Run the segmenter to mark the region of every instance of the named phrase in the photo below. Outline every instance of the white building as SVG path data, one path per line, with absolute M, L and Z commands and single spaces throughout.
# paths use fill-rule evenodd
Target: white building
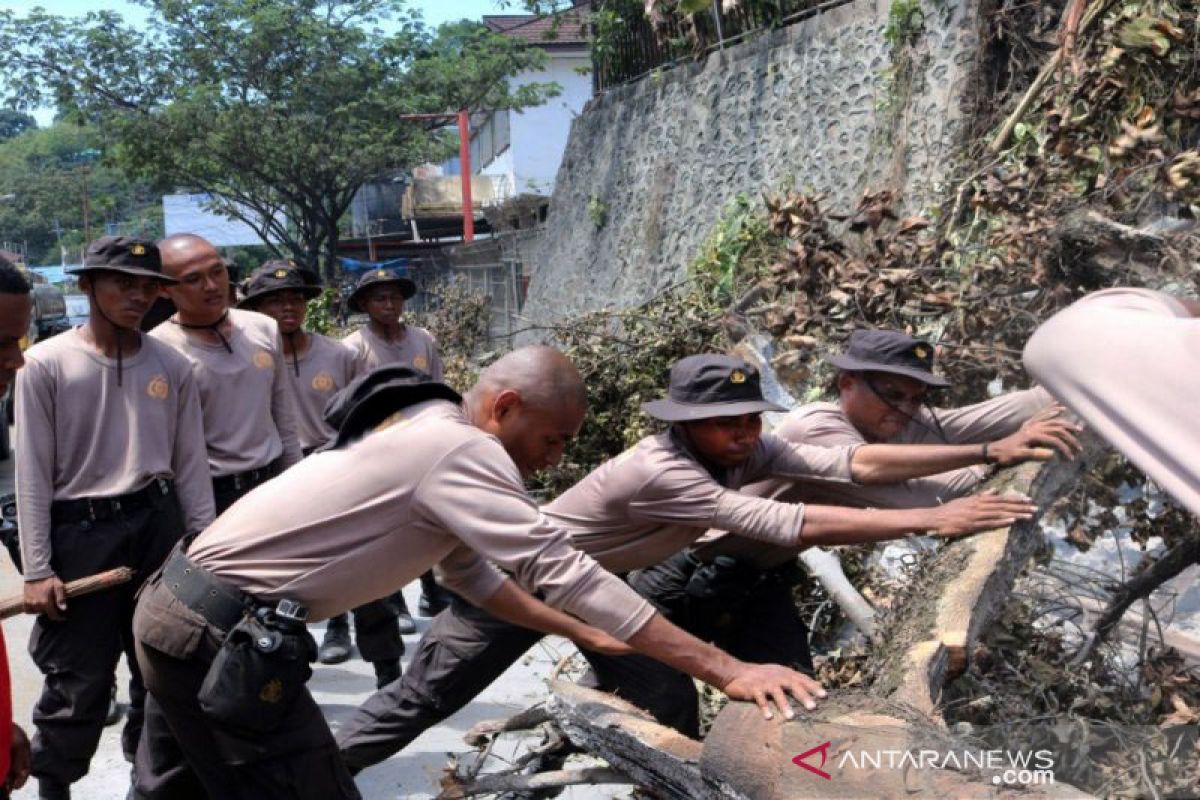
M 591 59 L 585 28 L 589 4 L 582 0 L 573 9 L 561 12 L 555 17 L 540 17 L 532 15 L 486 15 L 482 22 L 491 30 L 545 50 L 548 57 L 543 70 L 522 73 L 510 79 L 510 86 L 518 86 L 536 82 L 555 82 L 561 87 L 561 93 L 541 105 L 517 111 L 499 110 L 474 117 L 471 141 L 471 163 L 473 173 L 496 176 L 498 193 L 505 197 L 527 194 L 550 195 L 567 142 L 573 118 L 580 113 L 592 94 Z

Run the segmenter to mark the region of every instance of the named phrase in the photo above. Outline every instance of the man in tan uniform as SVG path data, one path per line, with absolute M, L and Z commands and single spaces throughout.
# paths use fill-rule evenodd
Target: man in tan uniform
M 336 433 L 324 417 L 324 412 L 334 394 L 349 385 L 356 375 L 358 354 L 338 341 L 304 330 L 307 301 L 320 294 L 321 289 L 314 281 L 316 276 L 287 261 L 268 261 L 253 273 L 244 287 L 245 296 L 238 306 L 263 313 L 276 320 L 283 338 L 284 354 L 288 361 L 287 382 L 294 401 L 300 443 L 306 455 L 330 442 Z M 354 609 L 356 639 L 360 655 L 372 664 L 380 687 L 400 677 L 404 647 L 395 606 L 386 600 L 377 600 Z M 345 661 L 350 657 L 349 623 L 346 613 L 330 619 L 319 655 L 321 663 L 333 664 Z
M 365 273 L 345 302 L 350 311 L 368 314 L 368 323 L 342 341 L 359 355 L 359 374 L 390 364 L 408 365 L 428 374 L 436 381 L 443 381 L 443 366 L 436 341 L 428 330 L 404 322 L 401 317 L 406 301 L 416 294 L 416 283 L 389 269 L 377 269 Z M 438 585 L 431 570 L 421 576 L 422 592 L 418 607 L 419 612 L 426 616 L 433 616 L 445 608 L 450 596 Z M 322 648 L 322 660 L 332 664 L 328 657 L 348 649 L 349 639 L 345 629 L 335 625 L 328 629 Z M 415 632 L 415 626 L 402 593 L 397 592 L 390 599 L 399 612 L 401 629 L 406 634 Z
M 1026 422 L 1044 413 L 1049 420 L 1059 412 L 1044 389 L 1029 389 L 963 408 L 934 410 L 925 404 L 928 389 L 946 387 L 950 382 L 934 373 L 934 347 L 896 330 L 857 330 L 851 335 L 847 351 L 830 358 L 839 371 L 836 383 L 839 401 L 810 403 L 791 412 L 773 433 L 788 442 L 831 447 L 857 446 L 869 443 L 910 444 L 981 444 L 1016 433 Z M 804 663 L 808 661 L 807 628 L 793 601 L 794 586 L 803 578 L 795 559 L 801 549 L 815 543 L 810 539 L 796 547 L 779 547 L 721 531 L 711 531 L 697 545 L 631 577 L 631 584 L 674 622 L 746 659 Z M 888 485 L 797 483 L 774 479 L 744 486 L 743 493 L 794 503 L 894 509 L 932 507 L 975 491 L 991 471 L 983 464 Z M 859 543 L 860 532 L 824 541 L 830 545 Z
M 760 541 L 786 547 L 859 529 L 882 540 L 929 528 L 948 536 L 985 529 L 1032 512 L 1025 498 L 977 497 L 930 509 L 874 512 L 784 503 L 740 493 L 740 486 L 768 476 L 840 486 L 892 482 L 976 463 L 986 458 L 980 446 L 905 447 L 868 445 L 834 448 L 793 445 L 761 432 L 760 412 L 777 408 L 762 398 L 757 371 L 736 357 L 709 354 L 685 358 L 672 367 L 670 397 L 643 405 L 648 414 L 673 423 L 667 432 L 646 438 L 621 455 L 604 463 L 542 510 L 548 518 L 570 534 L 574 545 L 617 575 L 650 566 L 688 546 L 714 524 Z M 369 698 L 339 731 L 339 743 L 349 767 L 356 771 L 386 758 L 477 695 L 540 638 L 540 633 L 508 624 L 467 603 L 457 603 L 438 617 L 421 641 L 405 677 Z M 698 736 L 698 709 L 694 686 L 685 675 L 624 658 L 608 658 L 586 653 L 604 689 L 615 691 L 688 735 Z M 1059 442 L 1055 430 L 1040 430 L 992 443 L 994 456 L 1007 462 L 1049 456 L 1030 445 Z M 810 668 L 807 657 L 795 661 L 802 668 Z
M 204 430 L 217 515 L 251 489 L 299 461 L 302 456 L 285 370 L 283 348 L 277 324 L 265 315 L 229 307 L 229 280 L 226 264 L 212 244 L 197 236 L 183 233 L 160 241 L 164 273 L 177 281 L 164 290 L 177 308 L 176 314 L 150 332 L 152 336 L 176 349 L 188 359 L 194 369 L 204 420 Z
M 405 323 L 401 318 L 405 302 L 415 294 L 416 286 L 413 281 L 388 269 L 378 269 L 365 273 L 345 302 L 350 310 L 368 315 L 368 323 L 342 341 L 359 355 L 362 372 L 390 364 L 405 364 L 427 373 L 437 382 L 443 379 L 442 363 L 435 339 L 426 329 Z
M 107 236 L 88 245 L 83 266 L 74 270 L 89 301 L 90 320 L 83 326 L 39 343 L 27 351 L 28 366 L 20 373 L 17 400 L 17 497 L 27 609 L 39 613 L 30 641 L 30 653 L 46 677 L 44 691 L 34 710 L 33 773 L 39 779 L 41 798 L 69 797 L 69 785 L 86 774 L 104 723 L 117 661 L 124 649 L 131 665 L 131 708 L 122 739 L 126 756 L 132 760 L 140 732 L 144 692 L 133 656 L 130 632 L 134 592 L 185 533 L 199 533 L 214 519 L 212 493 L 204 454 L 201 409 L 190 364 L 171 348 L 137 332 L 139 322 L 164 282 L 158 251 L 151 241 Z M 64 582 L 120 566 L 132 567 L 138 577 L 127 586 L 65 601 Z
M 812 697 L 824 694 L 813 681 L 781 666 L 745 664 L 697 641 L 660 618 L 648 604 L 589 557 L 572 548 L 566 536 L 544 516 L 523 488 L 523 477 L 560 460 L 564 446 L 580 430 L 587 407 L 581 379 L 564 356 L 548 348 L 529 348 L 509 354 L 487 369 L 460 405 L 440 394 L 406 407 L 379 430 L 343 448 L 321 452 L 252 492 L 183 551 L 178 551 L 140 598 L 135 625 L 138 653 L 150 689 L 212 798 L 358 797 L 319 710 L 305 689 L 297 693 L 265 731 L 249 732 L 204 714 L 199 697 L 218 647 L 248 608 L 275 608 L 276 615 L 322 619 L 388 593 L 438 562 L 449 587 L 494 614 L 520 624 L 570 636 L 592 650 L 628 652 L 619 641 L 725 690 L 731 697 L 754 700 L 768 716 L 772 703 L 791 717 L 788 692 L 812 708 Z M 277 703 L 283 686 L 247 686 L 249 697 Z M 546 606 L 517 587 L 542 593 Z M 448 388 L 418 381 L 413 389 Z
M 1116 288 L 1093 293 L 1058 314 L 1039 327 L 1025 347 L 1024 360 L 1029 372 L 1148 476 L 1194 514 L 1200 515 L 1200 427 L 1195 422 L 1200 386 L 1200 302 L 1146 289 Z

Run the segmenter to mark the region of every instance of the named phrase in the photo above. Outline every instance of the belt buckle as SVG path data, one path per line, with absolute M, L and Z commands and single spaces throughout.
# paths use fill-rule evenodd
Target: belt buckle
M 167 479 L 158 476 L 155 480 L 155 485 L 157 486 L 160 496 L 167 496 L 169 489 L 168 491 Z
M 99 518 L 98 518 L 94 501 L 92 498 L 87 498 L 86 503 L 87 512 L 89 521 L 93 523 L 97 522 Z
M 110 505 L 110 509 L 112 513 L 117 513 L 121 512 L 122 508 L 120 501 L 115 499 L 109 501 Z

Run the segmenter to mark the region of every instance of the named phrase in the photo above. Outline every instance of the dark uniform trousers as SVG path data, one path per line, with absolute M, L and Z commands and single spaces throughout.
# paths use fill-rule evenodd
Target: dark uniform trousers
M 390 596 L 353 609 L 355 639 L 361 658 L 367 662 L 393 661 L 403 656 L 405 648 L 399 627 L 399 610 Z M 328 619 L 327 626 L 348 625 L 348 614 L 344 613 Z
M 751 663 L 772 663 L 785 665 L 809 675 L 813 675 L 813 665 L 808 643 L 808 631 L 794 602 L 794 588 L 804 578 L 801 568 L 793 562 L 766 571 L 744 564 L 736 564 L 707 585 L 706 597 L 700 598 L 687 591 L 688 585 L 702 565 L 686 550 L 650 568 L 629 574 L 629 583 L 636 591 L 655 605 L 665 618 L 697 637 L 714 644 L 735 657 Z
M 216 516 L 220 516 L 239 499 L 256 487 L 277 476 L 283 472 L 282 459 L 281 457 L 261 467 L 230 475 L 212 477 L 215 511 Z
M 68 600 L 65 621 L 56 622 L 43 615 L 36 618 L 29 644 L 30 655 L 45 677 L 44 689 L 33 710 L 32 776 L 66 786 L 86 774 L 104 728 L 116 666 L 123 651 L 130 667 L 130 708 L 121 739 L 126 758 L 133 759 L 142 725 L 145 690 L 134 654 L 131 626 L 137 586 L 159 567 L 184 531 L 182 512 L 174 490 L 170 490 L 131 512 L 118 511 L 104 519 L 56 522 L 52 507 L 51 566 L 60 580 L 67 582 L 121 566 L 131 567 L 136 574 L 130 583 Z
M 338 743 L 347 766 L 355 773 L 393 755 L 425 731 L 465 706 L 519 659 L 544 635 L 500 620 L 456 597 L 449 608 L 438 615 L 420 642 L 404 675 L 368 698 L 339 731 Z M 598 679 L 600 688 L 617 694 L 652 713 L 659 721 L 695 738 L 698 734 L 698 702 L 692 678 L 643 655 L 611 656 L 583 651 Z
M 309 798 L 324 800 L 359 800 L 360 794 L 341 760 L 327 723 L 308 689 L 304 689 L 272 733 L 251 732 L 215 722 L 204 714 L 196 697 L 226 633 L 183 604 L 157 576 L 148 583 L 135 612 L 134 631 L 137 654 L 149 693 L 143 740 L 135 767 L 134 783 L 137 797 L 167 800 L 261 800 Z M 173 756 L 182 748 L 191 770 L 172 770 Z

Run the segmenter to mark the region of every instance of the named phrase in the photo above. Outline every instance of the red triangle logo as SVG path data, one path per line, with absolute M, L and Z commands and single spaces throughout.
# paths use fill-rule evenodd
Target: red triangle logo
M 831 746 L 831 740 L 826 742 L 794 757 L 791 761 L 796 765 L 801 767 L 826 780 L 831 780 L 831 775 L 820 768 L 825 766 L 828 756 L 828 751 Z M 814 766 L 805 760 L 815 754 L 820 754 L 820 765 Z

